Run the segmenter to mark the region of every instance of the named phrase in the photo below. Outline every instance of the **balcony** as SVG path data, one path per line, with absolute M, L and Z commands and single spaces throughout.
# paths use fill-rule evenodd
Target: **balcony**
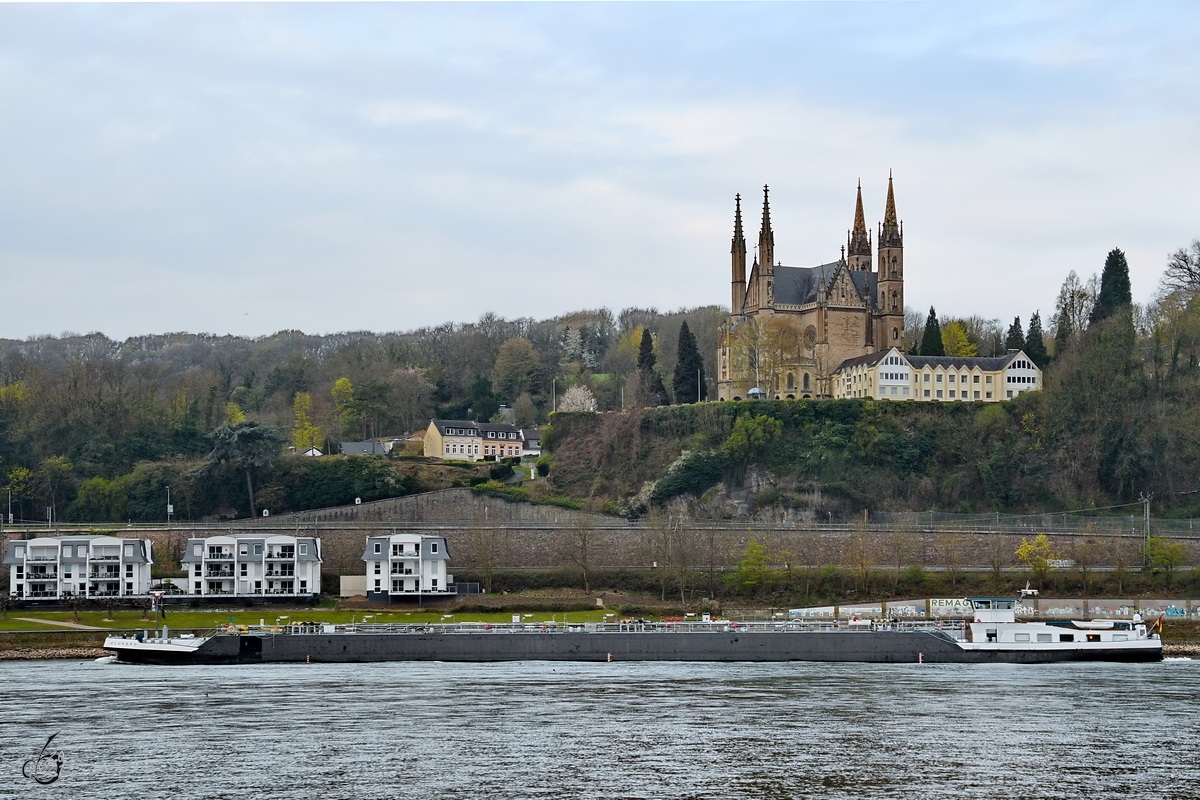
M 39 591 L 30 591 L 24 596 L 38 598 L 50 598 L 57 597 L 58 595 L 57 591 L 47 591 L 41 590 Z
M 120 591 L 104 591 L 94 590 L 96 591 L 91 591 L 86 595 L 89 597 L 116 597 L 120 596 Z
M 287 595 L 296 594 L 295 589 L 269 589 L 265 590 L 264 594 Z
M 265 574 L 268 577 L 272 577 L 276 578 L 285 577 L 289 578 L 294 577 L 295 573 L 291 571 L 267 570 Z
M 234 552 L 229 552 L 209 550 L 207 557 L 208 561 L 220 560 L 221 561 L 230 561 L 234 560 Z
M 26 575 L 25 580 L 32 582 L 51 580 L 56 580 L 58 577 L 58 572 L 29 573 Z
M 117 555 L 91 555 L 89 560 L 93 562 L 101 561 L 102 562 L 116 562 L 120 560 L 119 554 Z
M 58 558 L 57 554 L 51 555 L 35 555 L 30 552 L 26 560 L 30 562 L 56 562 Z
M 231 569 L 226 569 L 222 570 L 218 569 L 219 570 L 209 570 L 204 577 L 209 578 L 234 578 L 234 571 Z
M 268 551 L 266 555 L 267 560 L 295 560 L 295 555 L 293 550 L 282 550 L 280 551 Z
M 231 589 L 207 589 L 203 594 L 208 596 L 215 595 L 233 595 L 234 591 Z
M 96 581 L 96 580 L 119 581 L 120 577 L 119 573 L 92 572 L 88 576 L 88 580 Z

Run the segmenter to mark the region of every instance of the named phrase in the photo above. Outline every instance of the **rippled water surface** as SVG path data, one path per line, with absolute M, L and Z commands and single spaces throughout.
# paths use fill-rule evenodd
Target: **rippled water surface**
M 282 665 L 177 668 L 76 662 L 0 662 L 0 796 L 78 798 L 788 798 L 792 797 L 1017 798 L 1200 798 L 1200 662 L 1181 660 L 1145 665 L 908 665 L 591 663 Z M 21 777 L 21 765 L 54 731 L 66 764 L 58 783 L 41 788 Z

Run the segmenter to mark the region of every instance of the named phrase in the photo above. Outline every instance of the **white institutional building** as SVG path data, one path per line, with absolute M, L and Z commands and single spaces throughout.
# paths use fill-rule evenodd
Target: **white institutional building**
M 188 573 L 186 595 L 198 597 L 222 596 L 227 597 L 253 597 L 268 596 L 272 599 L 314 597 L 321 592 L 321 543 L 319 538 L 282 535 L 227 535 L 188 539 L 185 553 L 180 559 L 181 565 Z
M 10 567 L 9 594 L 13 599 L 60 600 L 72 597 L 94 598 L 147 596 L 150 590 L 153 560 L 151 540 L 122 539 L 108 536 L 63 536 L 9 541 L 3 563 Z
M 446 574 L 449 555 L 444 537 L 405 533 L 386 536 L 368 536 L 363 559 L 366 563 L 366 596 L 370 599 L 388 599 L 399 596 L 420 597 L 454 595 L 450 587 L 454 576 Z

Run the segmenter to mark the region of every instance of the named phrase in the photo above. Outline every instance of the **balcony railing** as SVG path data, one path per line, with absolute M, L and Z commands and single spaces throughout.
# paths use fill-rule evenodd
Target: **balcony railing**
M 58 597 L 58 591 L 31 591 L 26 594 L 27 597 L 43 597 L 47 598 L 52 597 Z
M 205 595 L 234 595 L 234 590 L 230 589 L 209 589 L 204 592 Z
M 87 596 L 90 597 L 115 597 L 120 596 L 120 591 L 90 591 Z
M 293 572 L 275 571 L 269 570 L 264 574 L 268 577 L 294 577 L 295 573 Z
M 121 579 L 119 573 L 107 573 L 93 572 L 88 575 L 88 580 L 106 580 L 117 581 Z
M 27 561 L 35 562 L 50 561 L 58 561 L 58 555 L 35 555 L 31 554 L 27 557 Z
M 294 594 L 296 593 L 294 589 L 268 589 L 263 593 L 268 594 Z
M 43 573 L 30 573 L 26 575 L 25 579 L 29 581 L 34 581 L 55 580 L 58 576 L 58 572 L 45 572 Z
M 211 561 L 214 560 L 227 560 L 232 561 L 235 555 L 231 552 L 214 552 L 210 551 L 207 556 L 207 560 Z
M 205 574 L 204 577 L 209 578 L 232 578 L 235 576 L 233 570 L 211 570 Z
M 295 556 L 294 552 L 286 551 L 279 552 L 273 551 L 269 551 L 266 555 L 266 560 L 294 560 Z

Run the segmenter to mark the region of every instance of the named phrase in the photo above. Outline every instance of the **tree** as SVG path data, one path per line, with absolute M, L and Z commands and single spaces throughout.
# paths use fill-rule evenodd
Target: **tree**
M 946 355 L 940 327 L 935 309 L 931 306 L 920 345 L 919 356 L 942 356 Z
M 273 462 L 277 456 L 284 440 L 283 436 L 275 429 L 254 421 L 220 425 L 207 437 L 213 441 L 214 446 L 205 463 L 192 472 L 198 476 L 206 475 L 223 466 L 244 473 L 246 482 L 251 517 L 257 517 L 252 474 Z
M 299 452 L 318 446 L 322 441 L 322 432 L 312 421 L 312 395 L 306 392 L 297 392 L 293 401 L 293 411 L 295 419 L 292 434 L 292 446 Z
M 942 328 L 941 332 L 944 354 L 948 356 L 963 357 L 971 357 L 977 355 L 977 347 L 969 341 L 964 325 L 958 321 L 954 321 Z
M 524 392 L 530 391 L 534 388 L 541 363 L 537 351 L 527 338 L 515 337 L 507 340 L 500 347 L 493 370 L 493 381 L 497 391 L 504 399 L 514 399 Z
M 70 480 L 73 466 L 66 458 L 59 456 L 51 456 L 44 460 L 39 471 L 41 481 L 46 491 L 46 496 L 49 500 L 52 518 L 58 520 L 57 505 L 57 500 L 61 494 L 65 484 Z
M 1130 313 L 1132 304 L 1132 298 L 1128 264 L 1125 255 L 1120 249 L 1115 248 L 1108 253 L 1101 276 L 1099 293 L 1094 304 L 1089 322 L 1089 328 L 1118 313 Z M 1130 326 L 1132 329 L 1132 320 L 1130 316 Z
M 1144 553 L 1152 570 L 1162 572 L 1165 577 L 1167 585 L 1171 586 L 1173 582 L 1173 574 L 1176 569 L 1186 563 L 1187 555 L 1186 548 L 1178 542 L 1168 540 L 1162 537 L 1149 537 L 1146 542 Z
M 339 428 L 338 435 L 343 436 L 354 436 L 357 432 L 359 417 L 352 384 L 348 378 L 343 377 L 335 381 L 331 391 L 337 420 Z
M 703 401 L 706 396 L 706 385 L 703 372 L 703 362 L 695 340 L 685 319 L 681 325 L 678 339 L 676 364 L 673 376 L 673 389 L 676 403 L 687 403 Z
M 766 549 L 753 538 L 751 538 L 736 571 L 731 575 L 731 581 L 742 593 L 753 596 L 757 594 L 768 586 L 770 578 Z
M 559 410 L 564 412 L 577 411 L 596 412 L 596 401 L 591 391 L 585 386 L 581 384 L 574 384 L 564 394 L 558 404 Z
M 514 423 L 518 428 L 529 428 L 535 425 L 537 417 L 537 410 L 529 393 L 524 391 L 516 400 L 513 405 Z
M 27 468 L 18 465 L 9 470 L 7 488 L 11 490 L 13 499 L 19 504 L 17 518 L 25 520 L 23 505 L 24 501 L 32 498 L 35 478 L 34 473 Z
M 1098 279 L 1094 275 L 1086 285 L 1081 281 L 1073 269 L 1064 281 L 1057 299 L 1055 313 L 1050 325 L 1055 329 L 1055 357 L 1061 355 L 1071 340 L 1082 331 L 1086 330 L 1098 290 Z
M 574 523 L 565 533 L 565 557 L 579 569 L 584 583 L 585 591 L 590 593 L 591 589 L 592 566 L 594 562 L 595 552 L 603 533 L 593 527 L 585 515 L 579 514 Z
M 736 419 L 732 432 L 721 447 L 722 451 L 736 462 L 747 463 L 762 452 L 768 444 L 778 438 L 782 434 L 783 422 L 766 415 L 751 416 L 743 415 Z
M 1023 348 L 1026 355 L 1040 368 L 1045 367 L 1050 360 L 1046 349 L 1039 311 L 1035 311 L 1031 317 Z
M 648 328 L 643 330 L 642 339 L 639 346 L 638 367 L 640 390 L 640 399 L 643 405 L 650 406 L 668 405 L 667 393 L 661 377 L 656 368 L 656 357 L 653 350 L 653 338 Z
M 433 414 L 433 400 L 434 386 L 427 377 L 425 370 L 413 368 L 396 369 L 392 376 L 391 406 L 390 410 L 406 432 L 413 432 L 426 425 Z
M 1179 295 L 1187 302 L 1200 294 L 1200 238 L 1192 241 L 1190 248 L 1181 248 L 1169 257 L 1166 269 L 1160 280 L 1160 295 Z
M 1005 346 L 1007 350 L 1022 350 L 1025 345 L 1026 339 L 1019 316 L 1014 318 L 1012 325 L 1008 329 L 1005 341 Z
M 1044 585 L 1053 562 L 1061 557 L 1055 550 L 1052 543 L 1045 534 L 1040 534 L 1031 541 L 1023 538 L 1016 551 L 1017 560 L 1028 568 L 1033 574 L 1041 589 Z

